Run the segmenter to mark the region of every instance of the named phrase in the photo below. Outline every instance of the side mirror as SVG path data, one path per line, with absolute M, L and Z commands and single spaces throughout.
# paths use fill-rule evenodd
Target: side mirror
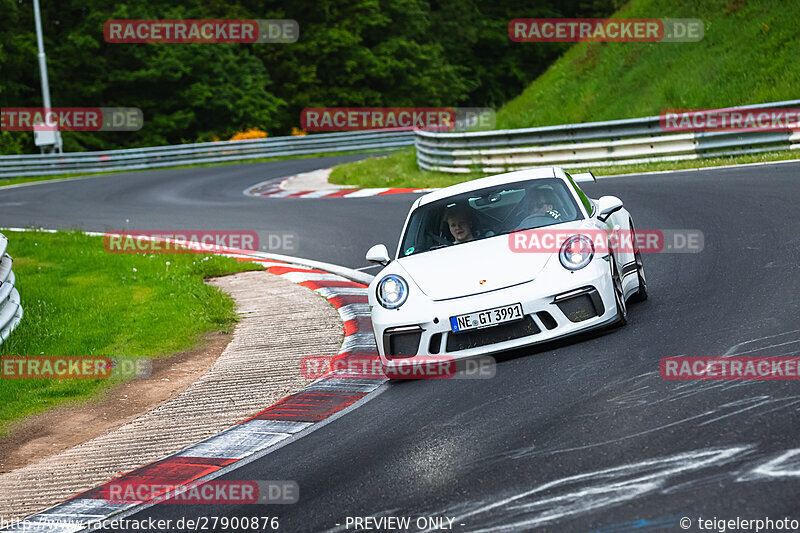
M 386 246 L 382 244 L 377 244 L 372 247 L 367 251 L 366 256 L 366 260 L 369 262 L 376 263 L 380 264 L 384 266 L 390 262 L 390 258 Z
M 623 203 L 619 198 L 612 196 L 603 196 L 598 201 L 598 212 L 597 219 L 604 222 L 608 219 L 610 215 L 623 208 Z

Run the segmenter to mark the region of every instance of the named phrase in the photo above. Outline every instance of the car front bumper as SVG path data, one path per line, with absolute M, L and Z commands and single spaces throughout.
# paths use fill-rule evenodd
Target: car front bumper
M 564 269 L 556 275 L 542 276 L 528 282 L 498 290 L 464 297 L 435 301 L 420 295 L 394 311 L 372 304 L 372 323 L 381 362 L 388 369 L 413 356 L 435 356 L 459 359 L 490 354 L 548 341 L 605 325 L 616 319 L 616 305 L 608 258 L 596 256 L 592 263 L 583 269 L 573 272 Z M 524 315 L 523 320 L 457 333 L 451 332 L 450 317 L 486 310 L 521 302 Z

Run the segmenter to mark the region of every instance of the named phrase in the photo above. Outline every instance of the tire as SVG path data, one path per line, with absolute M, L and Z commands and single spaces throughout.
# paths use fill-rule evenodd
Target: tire
M 612 282 L 614 290 L 617 314 L 617 319 L 614 326 L 619 327 L 624 326 L 627 322 L 627 310 L 621 278 L 616 262 L 612 252 L 610 261 L 611 265 Z
M 636 266 L 638 283 L 638 290 L 631 298 L 631 302 L 641 302 L 646 301 L 648 297 L 647 284 L 641 253 L 636 244 L 634 228 L 632 222 L 630 224 L 632 237 L 632 241 L 634 246 L 634 254 Z

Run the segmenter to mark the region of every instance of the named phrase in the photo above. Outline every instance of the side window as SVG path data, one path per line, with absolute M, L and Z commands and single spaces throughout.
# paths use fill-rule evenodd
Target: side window
M 589 199 L 582 190 L 578 187 L 569 174 L 565 172 L 565 174 L 569 180 L 573 188 L 578 195 L 587 212 L 591 215 L 593 209 L 593 205 Z

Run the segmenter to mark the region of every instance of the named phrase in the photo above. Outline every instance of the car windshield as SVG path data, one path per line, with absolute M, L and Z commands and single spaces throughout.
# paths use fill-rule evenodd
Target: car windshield
M 412 214 L 402 241 L 399 257 L 405 257 L 436 249 L 510 233 L 516 231 L 536 228 L 583 219 L 582 215 L 574 199 L 560 178 L 546 178 L 499 185 L 449 197 L 417 208 Z

